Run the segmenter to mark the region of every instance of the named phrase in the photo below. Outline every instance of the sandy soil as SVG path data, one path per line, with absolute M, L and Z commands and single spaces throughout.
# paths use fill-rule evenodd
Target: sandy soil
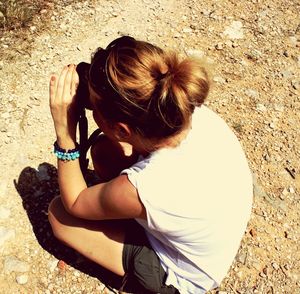
M 236 259 L 221 286 L 211 293 L 300 293 L 300 247 L 299 243 L 300 213 L 300 156 L 299 141 L 300 109 L 299 86 L 300 48 L 299 1 L 293 0 L 212 1 L 180 0 L 134 0 L 128 1 L 98 0 L 92 1 L 58 1 L 40 14 L 30 27 L 23 39 L 14 39 L 10 33 L 5 33 L 0 39 L 0 147 L 1 157 L 0 196 L 0 293 L 102 293 L 109 292 L 105 285 L 117 286 L 118 281 L 61 244 L 53 237 L 47 222 L 47 204 L 58 192 L 56 177 L 55 159 L 52 153 L 54 131 L 48 107 L 48 81 L 51 73 L 59 71 L 63 65 L 83 61 L 89 61 L 91 53 L 99 46 L 105 46 L 113 39 L 123 34 L 150 41 L 160 46 L 177 50 L 184 54 L 206 55 L 214 69 L 214 85 L 207 105 L 220 114 L 234 130 L 245 150 L 255 179 L 253 213 Z

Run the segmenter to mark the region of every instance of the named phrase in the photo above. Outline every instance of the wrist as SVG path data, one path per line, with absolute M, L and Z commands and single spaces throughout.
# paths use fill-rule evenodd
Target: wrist
M 67 150 L 74 149 L 76 146 L 76 140 L 70 137 L 62 136 L 57 136 L 57 143 L 59 146 L 59 147 Z

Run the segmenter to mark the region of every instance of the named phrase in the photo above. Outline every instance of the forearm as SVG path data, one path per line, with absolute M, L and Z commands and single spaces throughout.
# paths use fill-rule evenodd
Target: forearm
M 70 211 L 80 193 L 87 187 L 85 180 L 83 176 L 80 168 L 79 159 L 72 160 L 68 161 L 65 161 L 58 159 L 57 163 L 58 171 L 58 182 L 59 184 L 61 197 L 63 202 L 66 209 Z M 74 141 L 70 139 L 69 140 L 63 139 L 65 140 L 58 139 L 57 141 L 60 147 L 64 149 L 74 149 L 76 145 Z

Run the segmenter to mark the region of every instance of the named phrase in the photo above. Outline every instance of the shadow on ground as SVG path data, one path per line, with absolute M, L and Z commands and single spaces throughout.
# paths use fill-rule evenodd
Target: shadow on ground
M 41 163 L 37 169 L 30 167 L 24 168 L 20 174 L 18 180 L 14 180 L 15 187 L 23 201 L 23 206 L 27 213 L 37 240 L 42 247 L 59 260 L 62 260 L 69 265 L 89 275 L 97 278 L 108 287 L 112 287 L 116 289 L 120 288 L 121 282 L 120 277 L 102 268 L 98 265 L 88 260 L 70 248 L 64 245 L 54 237 L 48 219 L 48 206 L 52 199 L 59 194 L 59 189 L 57 181 L 57 170 L 54 166 L 47 163 Z M 92 171 L 88 170 L 86 178 L 88 185 L 91 185 L 95 183 L 95 177 Z

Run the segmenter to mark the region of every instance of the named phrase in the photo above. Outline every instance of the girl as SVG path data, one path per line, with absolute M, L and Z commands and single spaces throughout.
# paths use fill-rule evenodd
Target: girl
M 95 186 L 87 187 L 78 160 L 79 153 L 76 141 L 77 110 L 75 93 L 79 78 L 74 65 L 66 66 L 59 76 L 53 75 L 50 81 L 50 106 L 56 133 L 55 153 L 58 157 L 58 177 L 61 195 L 52 201 L 49 208 L 49 219 L 55 236 L 88 258 L 124 278 L 124 284 L 129 278 L 141 287 L 140 293 L 203 293 L 219 285 L 232 263 L 246 228 L 252 205 L 252 177 L 243 151 L 236 137 L 223 120 L 203 105 L 210 89 L 210 82 L 207 70 L 201 61 L 191 58 L 180 59 L 176 53 L 168 53 L 153 45 L 126 36 L 113 41 L 106 49 L 100 49 L 93 55 L 88 77 L 88 83 L 94 119 L 103 132 L 91 151 L 94 168 L 103 181 Z

